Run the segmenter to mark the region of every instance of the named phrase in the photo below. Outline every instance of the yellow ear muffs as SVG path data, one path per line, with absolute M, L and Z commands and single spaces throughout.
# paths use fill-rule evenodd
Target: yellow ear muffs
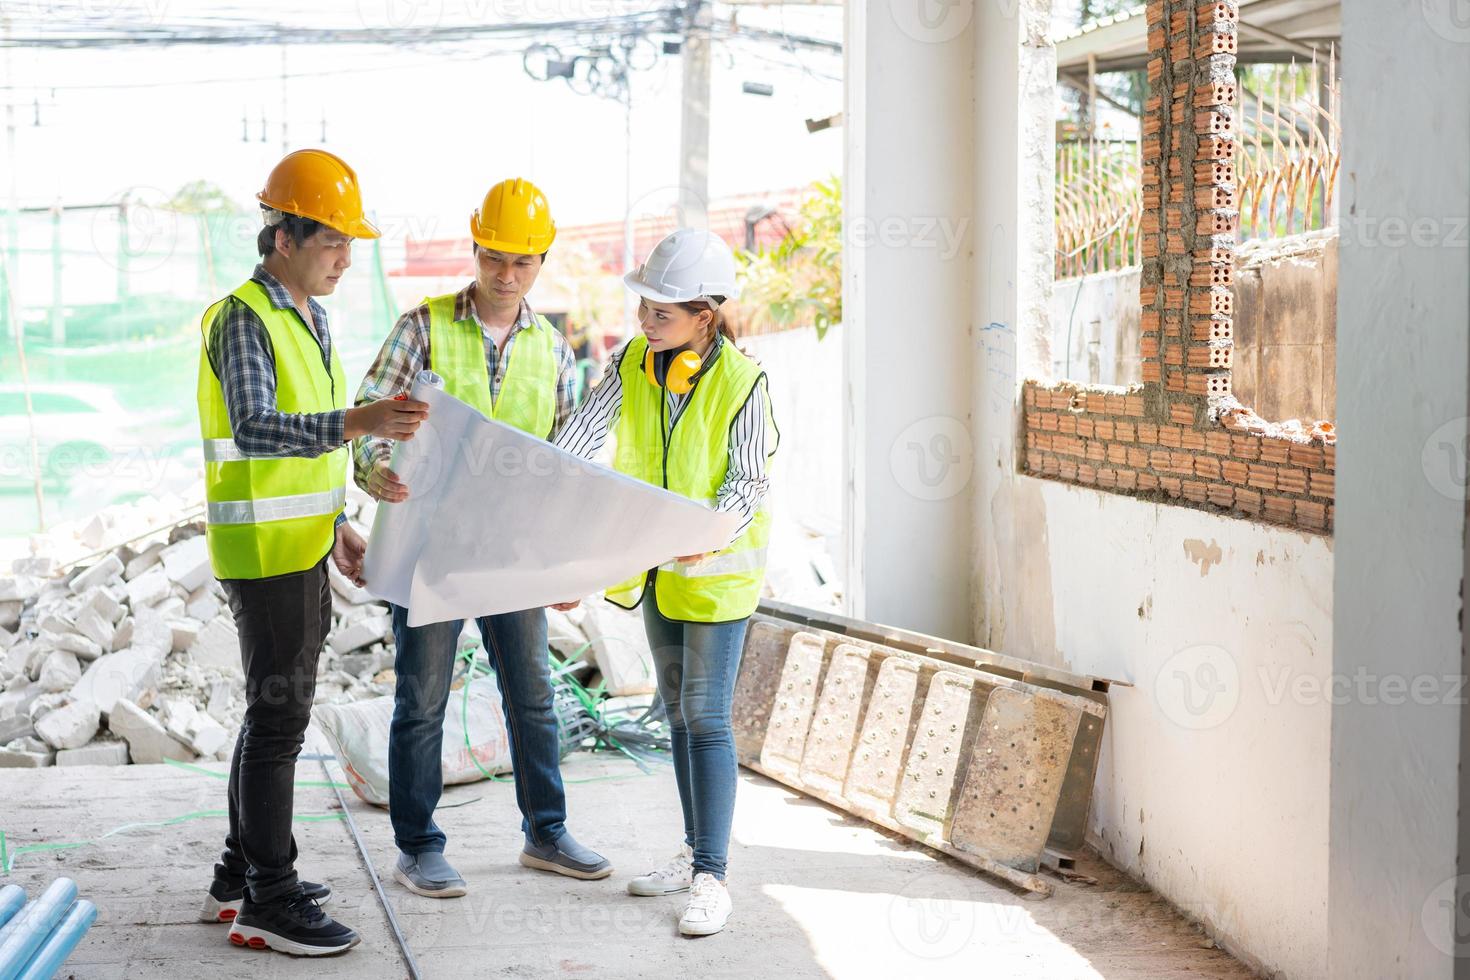
M 702 368 L 701 358 L 694 352 L 689 350 L 681 351 L 671 359 L 666 355 L 658 357 L 652 349 L 646 351 L 643 365 L 645 376 L 651 385 L 666 388 L 676 394 L 686 394 L 691 390 L 694 378 Z

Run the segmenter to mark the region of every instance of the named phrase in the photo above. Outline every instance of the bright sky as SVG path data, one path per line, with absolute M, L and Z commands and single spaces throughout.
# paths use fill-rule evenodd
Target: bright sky
M 489 39 L 451 45 L 247 45 L 3 50 L 13 88 L 0 91 L 0 102 L 16 103 L 16 180 L 21 206 L 116 201 L 125 191 L 152 201 L 195 179 L 211 180 L 246 205 L 281 154 L 282 99 L 291 149 L 319 144 L 343 156 L 358 172 L 370 208 L 390 238 L 461 236 L 469 214 L 492 183 L 506 176 L 525 175 L 542 186 L 561 225 L 621 219 L 624 211 L 625 119 L 621 104 L 572 92 L 564 81 L 536 82 L 521 67 L 525 40 Z M 748 40 L 715 42 L 713 54 L 710 197 L 798 186 L 841 170 L 841 131 L 807 134 L 802 120 L 841 111 L 841 55 Z M 304 13 L 284 1 L 179 4 L 178 0 L 21 0 L 3 5 L 20 19 L 40 12 L 52 27 L 127 22 L 166 27 L 222 19 L 342 27 L 564 20 L 665 6 L 645 0 L 326 0 Z M 632 162 L 634 213 L 666 212 L 677 181 L 681 94 L 681 59 L 661 55 L 652 69 L 633 74 Z M 841 39 L 841 7 L 741 10 L 740 22 Z M 774 85 L 772 98 L 741 93 L 745 80 Z M 578 44 L 557 42 L 569 58 Z M 730 8 L 716 6 L 716 18 L 729 18 Z M 262 113 L 268 125 L 265 142 L 260 142 Z M 33 126 L 37 99 L 41 125 Z

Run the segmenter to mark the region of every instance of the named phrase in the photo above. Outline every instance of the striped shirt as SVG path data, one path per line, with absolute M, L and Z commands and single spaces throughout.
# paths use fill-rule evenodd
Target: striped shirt
M 769 490 L 767 462 L 773 447 L 768 451 L 768 434 L 765 422 L 767 397 L 765 384 L 757 384 L 731 427 L 727 473 L 716 495 L 715 510 L 736 513 L 742 520 L 731 538 L 732 543 L 750 526 Z M 610 357 L 599 382 L 577 413 L 553 441 L 555 445 L 585 459 L 595 457 L 620 416 L 622 397 L 620 367 L 627 348 L 626 342 Z M 666 389 L 666 435 L 671 432 L 692 393 L 680 395 Z M 721 336 L 706 363 L 713 363 L 726 341 Z
M 245 456 L 277 456 L 316 457 L 341 447 L 344 443 L 345 409 L 315 414 L 291 414 L 278 411 L 276 368 L 272 342 L 259 316 L 237 297 L 229 296 L 217 316 L 217 326 L 209 332 L 207 352 L 213 372 L 220 379 L 235 444 Z M 260 263 L 250 277 L 264 288 L 274 309 L 291 310 L 316 342 L 329 375 L 332 343 L 324 308 L 308 297 L 309 322 L 302 317 L 287 288 Z
M 358 405 L 410 391 L 418 373 L 430 367 L 430 318 L 427 303 L 422 303 L 402 315 L 388 336 L 359 388 L 356 399 Z M 473 296 L 475 285 L 473 281 L 456 294 L 454 316 L 457 321 L 471 319 L 479 326 L 483 340 L 492 401 L 498 398 L 517 336 L 535 323 L 534 313 L 523 299 L 517 321 L 510 328 L 501 350 L 474 309 Z M 553 436 L 562 428 L 574 410 L 577 375 L 576 359 L 564 335 L 553 329 L 553 348 L 557 362 L 556 407 Z M 372 465 L 391 456 L 392 441 L 365 435 L 356 441 L 354 447 L 354 480 L 365 489 Z

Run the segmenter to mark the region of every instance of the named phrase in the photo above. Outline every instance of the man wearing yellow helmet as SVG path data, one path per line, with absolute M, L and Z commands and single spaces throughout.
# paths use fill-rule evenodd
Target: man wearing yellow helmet
M 301 150 L 288 155 L 273 169 L 259 195 L 265 224 L 257 239 L 261 262 L 249 279 L 204 314 L 197 394 L 206 477 L 206 539 L 213 570 L 223 586 L 237 625 L 245 680 L 246 709 L 229 770 L 229 831 L 201 916 L 207 921 L 232 923 L 228 938 L 235 945 L 276 949 L 300 956 L 342 952 L 359 942 L 356 933 L 320 910 L 331 889 L 297 878 L 292 820 L 295 764 L 310 717 L 320 648 L 330 627 L 331 600 L 326 562 L 329 555 L 345 575 L 360 582 L 364 542 L 343 519 L 346 443 L 368 432 L 387 439 L 410 439 L 427 413 L 426 404 L 404 401 L 346 409 L 345 380 L 322 307 L 311 297 L 330 294 L 350 264 L 353 238 L 379 236 L 364 214 L 356 175 L 343 160 L 323 150 Z
M 357 395 L 358 404 L 373 404 L 409 389 L 418 372 L 428 369 L 443 377 L 446 390 L 490 417 L 545 440 L 556 434 L 575 407 L 576 361 L 566 340 L 547 319 L 534 313 L 525 297 L 537 279 L 556 232 L 544 194 L 527 180 L 510 179 L 493 186 L 469 221 L 476 278 L 456 293 L 430 298 L 401 317 L 384 344 Z M 443 856 L 447 838 L 432 820 L 442 789 L 440 762 L 443 724 L 462 620 L 409 628 L 406 608 L 393 606 L 392 619 L 397 650 L 395 708 L 389 735 L 390 813 L 399 854 L 394 877 L 417 895 L 444 898 L 466 895 L 467 885 Z M 559 766 L 560 748 L 547 655 L 547 621 L 542 608 L 479 618 L 477 624 L 502 693 L 525 843 L 521 864 L 581 879 L 603 878 L 613 872 L 608 860 L 577 843 L 565 828 L 566 806 Z M 410 490 L 389 468 L 390 445 L 384 440 L 364 438 L 355 445 L 355 479 L 372 497 L 389 504 L 407 499 Z

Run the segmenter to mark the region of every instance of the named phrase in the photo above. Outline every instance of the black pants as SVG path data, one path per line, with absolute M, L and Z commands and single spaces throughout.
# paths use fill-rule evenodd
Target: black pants
M 246 709 L 231 763 L 229 783 L 229 831 L 215 876 L 236 885 L 244 880 L 252 902 L 262 904 L 289 900 L 301 891 L 295 865 L 297 849 L 292 829 L 295 766 L 310 718 L 319 654 L 330 627 L 332 603 L 325 558 L 306 571 L 262 579 L 222 580 L 238 631 L 246 686 Z

